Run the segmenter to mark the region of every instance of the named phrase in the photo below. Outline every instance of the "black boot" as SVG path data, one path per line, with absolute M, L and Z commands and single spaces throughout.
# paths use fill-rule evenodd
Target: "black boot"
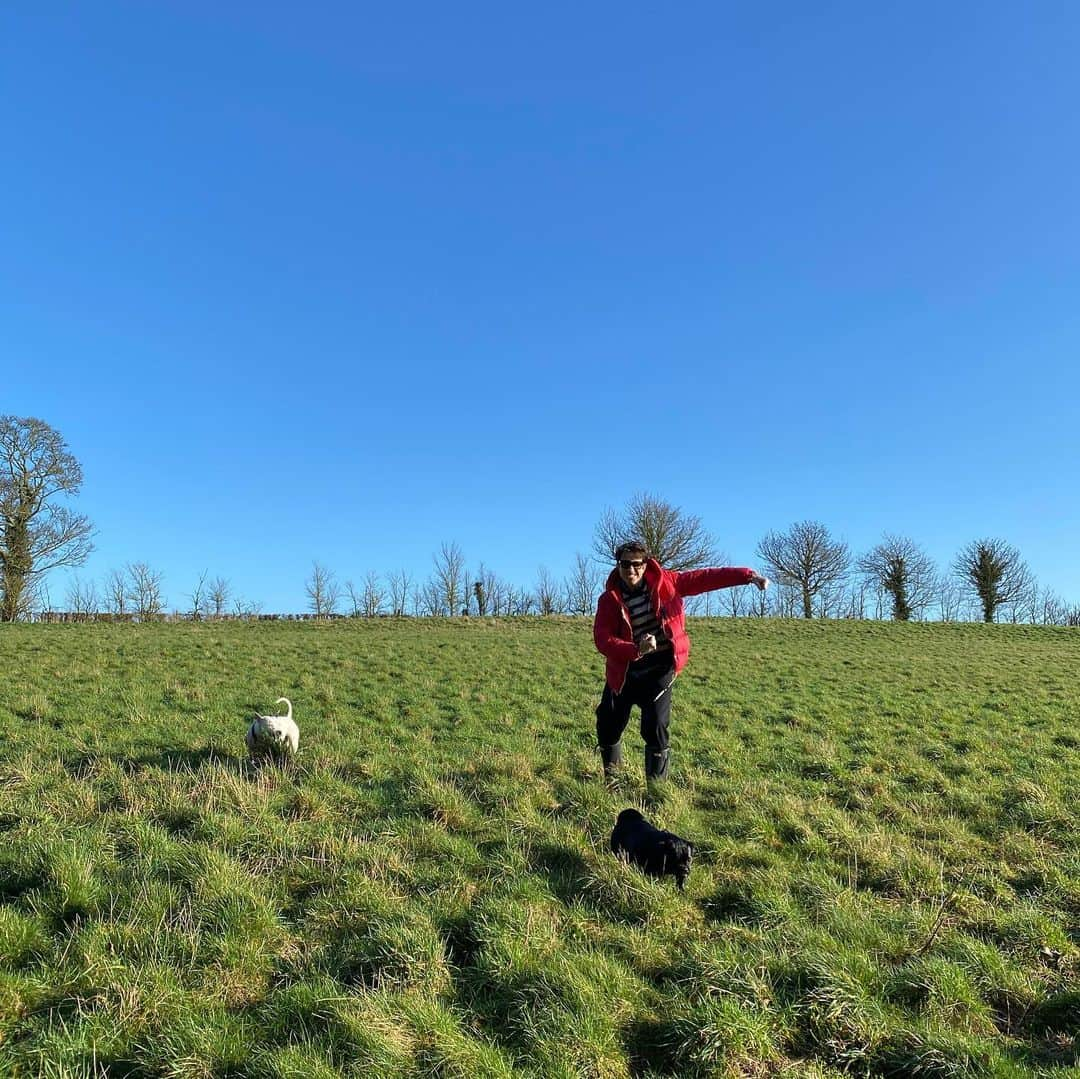
M 670 749 L 661 750 L 654 747 L 645 746 L 645 775 L 647 782 L 667 780 L 669 769 Z
M 622 750 L 621 741 L 611 745 L 600 745 L 599 749 L 603 765 L 605 780 L 614 778 L 622 761 Z

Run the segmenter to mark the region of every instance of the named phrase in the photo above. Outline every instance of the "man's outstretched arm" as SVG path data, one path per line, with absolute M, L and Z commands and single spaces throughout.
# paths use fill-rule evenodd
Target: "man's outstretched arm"
M 748 567 L 719 567 L 680 572 L 675 575 L 676 590 L 680 596 L 690 596 L 738 585 L 753 584 L 760 590 L 764 590 L 768 585 L 768 579 Z

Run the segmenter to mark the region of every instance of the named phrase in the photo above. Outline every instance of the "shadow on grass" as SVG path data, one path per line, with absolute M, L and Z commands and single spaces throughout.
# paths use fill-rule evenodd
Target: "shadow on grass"
M 445 938 L 445 949 L 448 962 L 451 967 L 460 972 L 472 966 L 480 946 L 470 918 L 467 915 L 445 922 L 442 928 Z
M 225 752 L 214 746 L 193 748 L 154 748 L 141 753 L 115 755 L 111 754 L 81 753 L 67 758 L 64 762 L 65 770 L 75 778 L 89 778 L 98 770 L 104 761 L 113 764 L 129 775 L 151 768 L 169 772 L 195 771 L 205 765 L 213 765 L 238 774 L 246 774 L 252 771 L 248 758 Z
M 539 845 L 533 849 L 530 864 L 531 869 L 547 878 L 553 893 L 564 904 L 569 905 L 586 897 L 586 884 L 589 874 L 588 865 L 578 853 L 568 848 L 547 843 Z
M 0 903 L 13 903 L 28 893 L 44 886 L 47 881 L 47 876 L 44 871 L 32 872 L 0 863 Z
M 708 921 L 719 924 L 732 924 L 748 926 L 765 926 L 773 920 L 774 910 L 767 897 L 756 896 L 750 887 L 740 887 L 732 885 L 724 885 L 702 903 L 703 913 Z
M 625 1028 L 623 1041 L 627 1052 L 630 1075 L 635 1079 L 648 1076 L 675 1076 L 681 1072 L 674 1050 L 678 1034 L 672 1023 L 654 1019 L 636 1020 Z

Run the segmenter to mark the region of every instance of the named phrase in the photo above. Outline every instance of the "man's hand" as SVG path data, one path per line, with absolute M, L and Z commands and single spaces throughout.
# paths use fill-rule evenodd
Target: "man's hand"
M 645 634 L 641 639 L 638 646 L 639 652 L 639 657 L 646 655 L 656 650 L 657 646 L 654 634 Z
M 754 584 L 759 590 L 763 591 L 768 587 L 769 583 L 768 579 L 760 574 L 754 573 L 751 578 L 750 583 Z

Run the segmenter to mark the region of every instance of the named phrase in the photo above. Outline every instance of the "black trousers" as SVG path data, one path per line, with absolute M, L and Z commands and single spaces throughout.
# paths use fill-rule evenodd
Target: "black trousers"
M 615 694 L 606 683 L 600 703 L 596 710 L 598 745 L 613 745 L 619 741 L 629 721 L 632 706 L 640 707 L 640 731 L 646 746 L 656 750 L 667 750 L 669 742 L 668 730 L 670 719 L 672 685 L 675 670 L 670 666 L 662 666 L 639 674 L 629 673 L 621 693 Z

